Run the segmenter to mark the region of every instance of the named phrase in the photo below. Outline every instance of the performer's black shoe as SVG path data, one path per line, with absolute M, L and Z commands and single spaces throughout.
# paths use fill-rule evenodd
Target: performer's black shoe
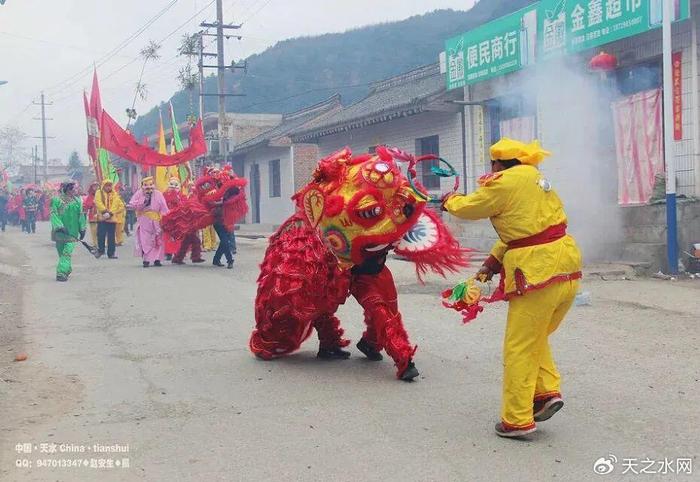
M 63 282 L 67 282 L 68 280 L 68 276 L 64 274 L 58 274 L 56 277 L 56 281 Z
M 107 257 L 110 259 L 118 259 L 118 256 L 114 255 L 110 256 Z
M 160 261 L 161 260 L 157 260 L 155 261 L 154 262 L 154 267 L 162 267 L 162 265 Z
M 150 262 L 146 261 L 143 262 L 143 267 L 145 268 L 149 268 L 150 266 Z
M 98 250 L 95 255 L 96 258 L 98 259 L 104 255 L 105 253 L 102 251 L 100 251 Z
M 192 259 L 191 262 L 197 264 L 206 262 L 206 260 L 202 258 L 198 258 L 200 259 Z
M 217 267 L 224 267 L 225 265 L 219 261 L 214 261 L 212 264 Z
M 165 258 L 167 261 L 171 261 L 173 257 L 171 254 L 166 254 Z
M 227 269 L 232 269 L 234 264 L 234 261 L 229 261 L 227 264 Z
M 371 361 L 379 361 L 383 360 L 382 354 L 378 351 L 366 340 L 363 337 L 356 345 L 359 350 Z
M 401 380 L 410 382 L 419 375 L 419 373 L 415 366 L 414 362 L 410 361 L 406 369 L 401 375 L 400 378 Z
M 187 264 L 183 261 L 185 260 L 180 260 L 173 258 L 172 260 L 172 264 L 181 265 Z
M 351 353 L 342 349 L 339 347 L 334 347 L 332 348 L 320 348 L 317 354 L 317 358 L 327 360 L 343 360 L 348 359 L 351 355 Z

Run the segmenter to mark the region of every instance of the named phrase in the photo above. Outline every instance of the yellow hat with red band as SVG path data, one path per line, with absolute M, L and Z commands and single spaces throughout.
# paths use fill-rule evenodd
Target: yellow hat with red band
M 504 137 L 490 148 L 491 159 L 495 161 L 503 161 L 516 159 L 523 164 L 536 166 L 540 163 L 547 157 L 552 154 L 548 151 L 542 149 L 538 140 L 534 140 L 529 145 L 519 141 Z

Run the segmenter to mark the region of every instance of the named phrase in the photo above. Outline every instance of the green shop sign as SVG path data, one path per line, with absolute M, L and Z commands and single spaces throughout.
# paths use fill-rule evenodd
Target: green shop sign
M 537 20 L 536 4 L 484 25 L 469 32 L 446 41 L 447 79 L 447 90 L 460 87 L 516 71 L 534 62 L 536 50 Z
M 461 87 L 516 71 L 539 60 L 547 59 L 559 54 L 579 52 L 661 27 L 664 0 L 543 0 L 538 3 L 446 41 L 447 74 L 446 78 L 448 90 Z M 674 4 L 674 21 L 689 19 L 690 14 L 689 0 L 672 0 Z
M 661 26 L 663 15 L 663 0 L 542 0 L 539 5 L 539 21 L 538 36 L 541 40 L 539 51 L 543 59 L 559 53 L 566 52 L 572 53 L 592 48 L 642 33 Z M 674 2 L 674 21 L 689 19 L 689 0 L 669 0 Z

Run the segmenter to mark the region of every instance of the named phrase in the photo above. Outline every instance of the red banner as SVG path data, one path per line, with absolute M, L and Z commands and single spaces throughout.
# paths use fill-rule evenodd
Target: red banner
M 137 164 L 148 166 L 163 167 L 174 166 L 188 162 L 207 153 L 201 118 L 190 131 L 190 137 L 189 146 L 182 151 L 171 155 L 160 154 L 146 145 L 139 144 L 132 135 L 121 127 L 103 110 L 101 130 L 101 147 L 112 153 Z
M 674 140 L 683 140 L 682 91 L 682 52 L 676 52 L 672 54 L 672 67 L 673 89 Z

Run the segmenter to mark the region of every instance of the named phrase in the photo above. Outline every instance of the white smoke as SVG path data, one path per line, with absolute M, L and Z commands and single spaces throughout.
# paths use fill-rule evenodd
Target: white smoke
M 621 208 L 617 205 L 617 170 L 611 102 L 616 96 L 615 83 L 587 71 L 581 58 L 566 58 L 539 65 L 533 78 L 524 87 L 524 95 L 538 99 L 538 132 L 545 148 L 553 152 L 553 156 L 542 163 L 542 171 L 552 183 L 564 203 L 569 220 L 569 231 L 577 240 L 587 262 L 619 260 L 624 233 Z

